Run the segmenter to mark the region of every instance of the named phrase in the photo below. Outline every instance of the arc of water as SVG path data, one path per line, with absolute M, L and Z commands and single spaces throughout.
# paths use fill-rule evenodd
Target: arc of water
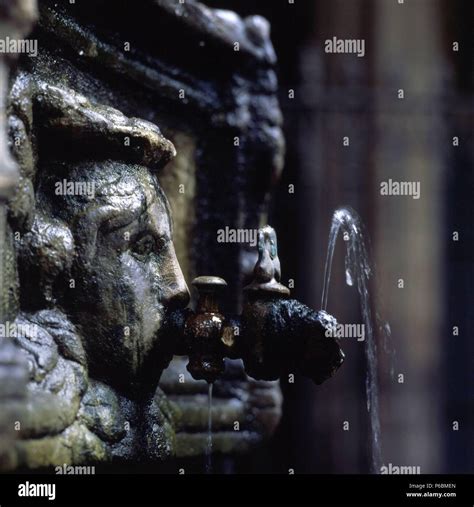
M 371 309 L 371 296 L 369 286 L 369 280 L 373 273 L 365 242 L 361 220 L 357 213 L 351 207 L 341 207 L 334 212 L 331 224 L 325 268 L 321 305 L 322 310 L 326 311 L 335 245 L 340 232 L 342 231 L 346 245 L 345 265 L 346 283 L 351 286 L 356 282 L 360 300 L 360 306 L 365 328 L 365 353 L 367 362 L 366 393 L 367 408 L 370 419 L 371 445 L 371 465 L 373 473 L 379 473 L 382 461 L 381 431 L 379 413 L 377 344 L 374 332 L 374 321 Z M 387 351 L 387 342 L 390 329 L 387 323 L 379 327 L 386 336 L 384 347 Z M 379 324 L 378 316 L 376 315 L 377 324 Z

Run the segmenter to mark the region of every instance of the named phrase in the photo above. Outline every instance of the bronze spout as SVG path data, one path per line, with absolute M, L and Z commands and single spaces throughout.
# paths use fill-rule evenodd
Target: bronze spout
M 236 318 L 226 317 L 219 310 L 219 296 L 227 284 L 222 278 L 208 276 L 196 278 L 192 284 L 200 292 L 196 310 L 186 317 L 184 328 L 184 348 L 180 352 L 189 355 L 188 369 L 194 378 L 213 382 L 224 373 L 224 358 L 239 358 L 243 360 L 246 372 L 255 379 L 274 380 L 288 374 L 301 374 L 310 378 L 318 384 L 331 377 L 343 362 L 344 355 L 338 344 L 329 331 L 336 325 L 336 320 L 324 312 L 317 312 L 289 297 L 290 290 L 280 283 L 281 273 L 277 250 L 276 233 L 271 227 L 267 226 L 259 230 L 259 240 L 258 245 L 259 257 L 254 270 L 254 280 L 244 288 L 245 299 L 242 315 Z

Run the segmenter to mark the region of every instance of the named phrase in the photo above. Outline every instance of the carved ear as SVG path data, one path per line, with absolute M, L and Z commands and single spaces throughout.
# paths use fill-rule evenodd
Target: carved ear
M 59 276 L 66 276 L 70 269 L 73 261 L 75 249 L 73 236 L 70 230 L 64 222 L 37 212 L 31 230 L 22 239 L 20 243 L 18 263 L 21 288 L 21 293 L 27 296 L 27 306 L 35 305 L 39 307 L 49 306 L 54 303 L 53 287 Z

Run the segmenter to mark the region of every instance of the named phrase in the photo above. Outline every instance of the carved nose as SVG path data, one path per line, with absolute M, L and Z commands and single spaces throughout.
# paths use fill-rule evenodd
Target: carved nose
M 177 283 L 170 288 L 170 295 L 168 299 L 167 298 L 167 303 L 170 309 L 174 309 L 183 308 L 187 306 L 190 300 L 190 296 L 188 288 L 186 283 L 181 284 Z
M 175 253 L 174 248 L 172 248 L 170 252 L 170 258 L 165 271 L 165 286 L 163 289 L 162 302 L 171 309 L 185 308 L 188 304 L 191 297 L 180 266 Z

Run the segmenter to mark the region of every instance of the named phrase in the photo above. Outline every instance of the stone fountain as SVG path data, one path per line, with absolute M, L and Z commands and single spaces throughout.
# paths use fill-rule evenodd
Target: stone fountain
M 324 335 L 335 320 L 292 299 L 282 281 L 274 229 L 264 226 L 269 195 L 282 169 L 284 145 L 275 73 L 276 58 L 270 40 L 268 23 L 258 15 L 243 19 L 233 13 L 210 9 L 195 1 L 156 0 L 133 3 L 95 1 L 93 13 L 84 2 L 62 3 L 40 0 L 36 25 L 34 1 L 14 0 L 2 19 L 3 32 L 37 41 L 39 54 L 1 60 L 3 114 L 0 118 L 0 194 L 1 319 L 11 330 L 0 341 L 0 469 L 43 469 L 65 464 L 158 463 L 168 458 L 203 455 L 207 444 L 207 412 L 202 403 L 209 382 L 214 383 L 213 451 L 230 454 L 249 450 L 273 433 L 280 417 L 281 399 L 277 378 L 298 372 L 322 383 L 341 364 L 343 355 L 335 340 Z M 258 249 L 239 243 L 218 244 L 216 234 L 227 227 L 258 231 Z M 187 280 L 193 280 L 200 300 L 189 307 Z

